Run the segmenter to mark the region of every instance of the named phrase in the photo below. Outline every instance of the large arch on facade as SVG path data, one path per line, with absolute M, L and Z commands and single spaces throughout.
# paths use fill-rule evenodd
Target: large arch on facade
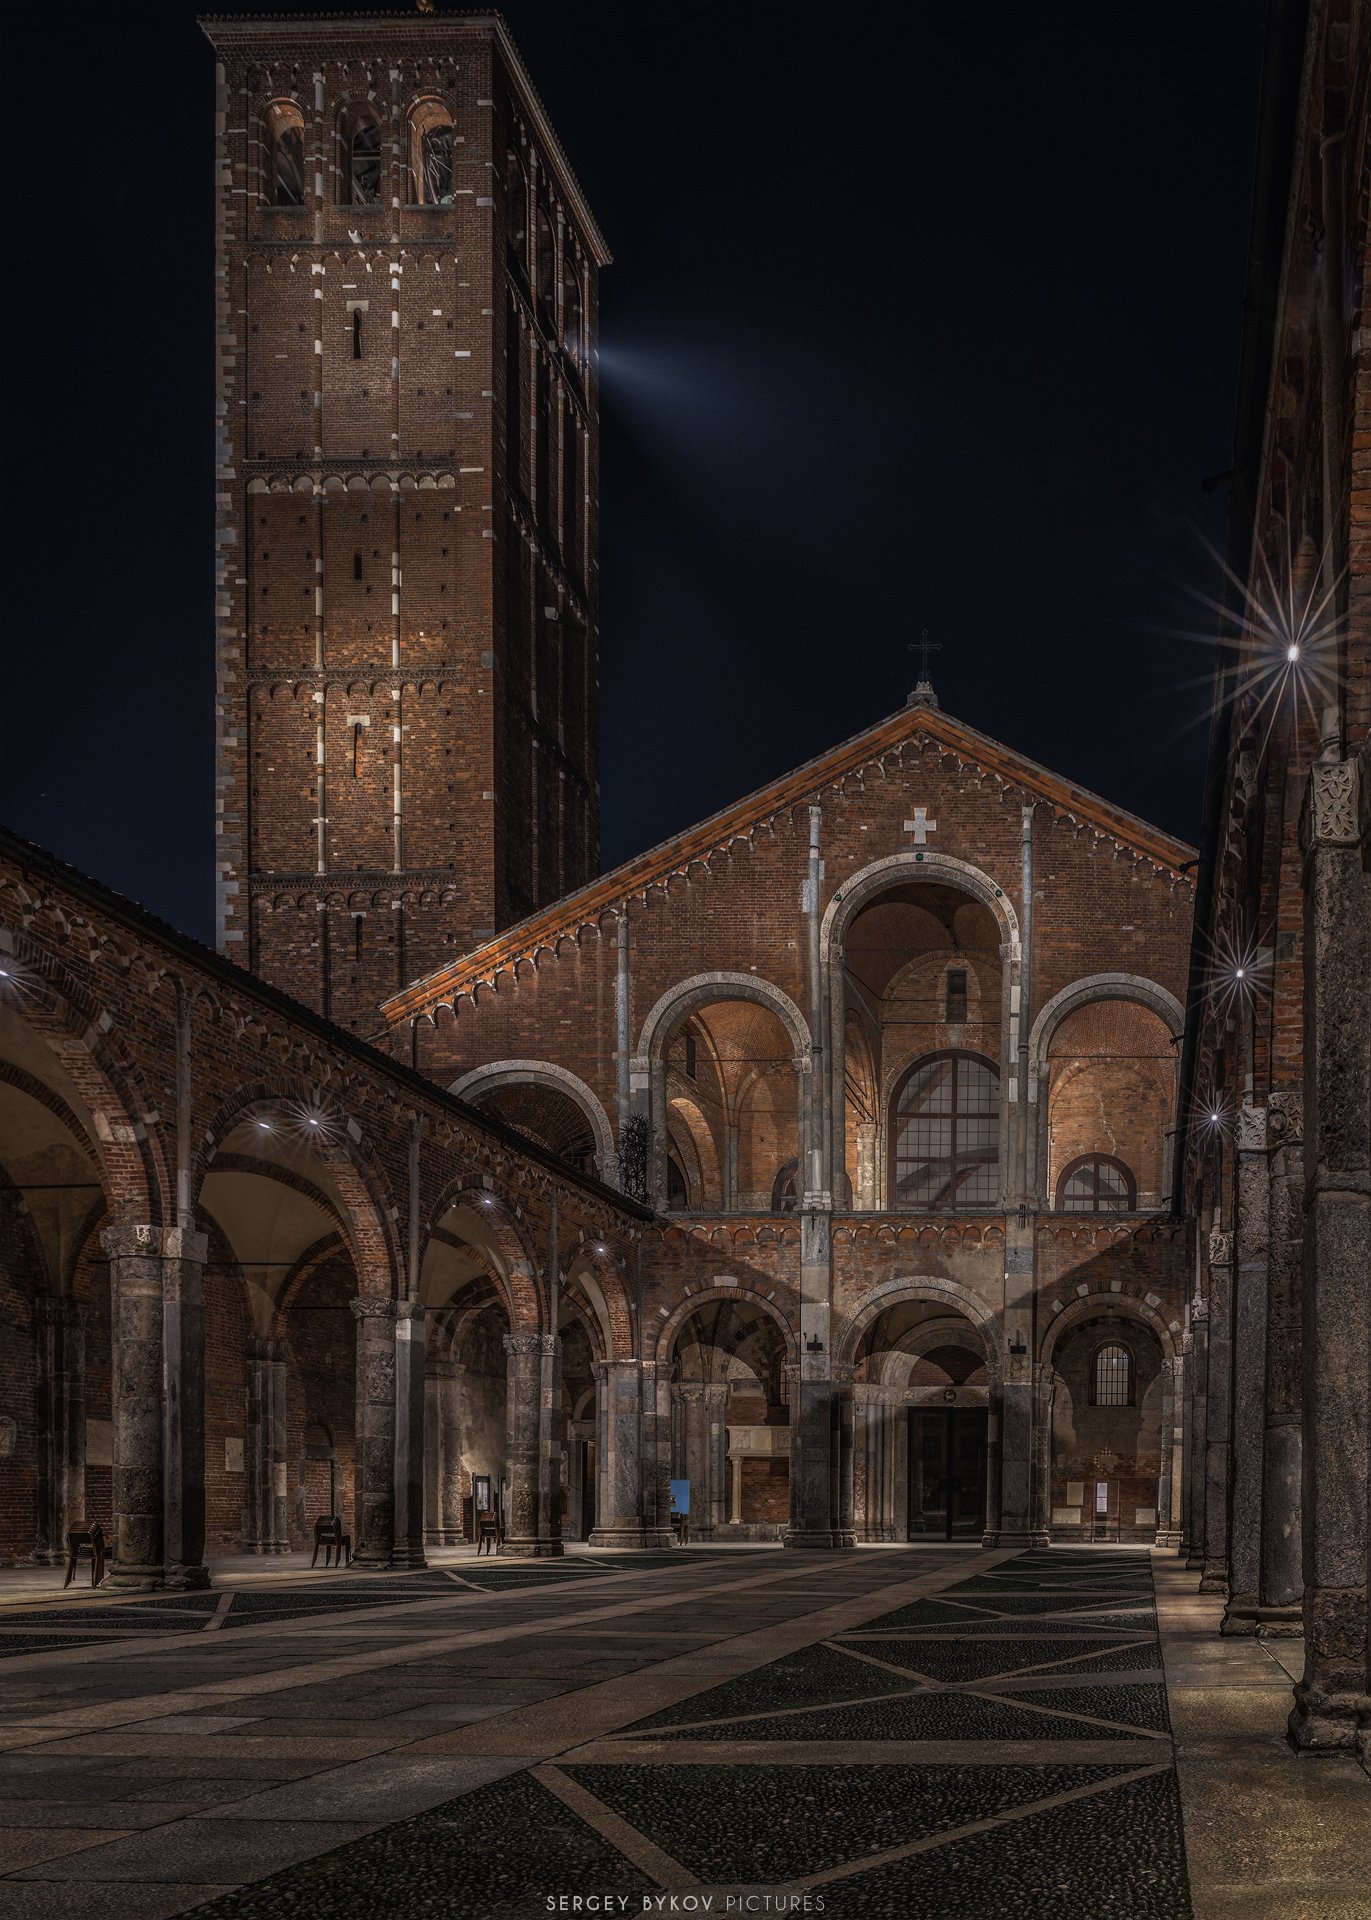
M 798 1332 L 775 1301 L 748 1288 L 724 1286 L 715 1284 L 692 1292 L 661 1323 L 656 1333 L 652 1359 L 662 1365 L 669 1360 L 678 1334 L 687 1321 L 704 1307 L 731 1304 L 755 1307 L 774 1321 L 784 1339 L 787 1361 L 792 1363 L 798 1359 Z
M 693 975 L 662 994 L 645 1019 L 630 1072 L 633 1086 L 648 1093 L 651 1148 L 650 1192 L 659 1208 L 666 1209 L 669 1120 L 667 1051 L 674 1035 L 693 1014 L 704 1014 L 712 1007 L 740 1001 L 765 1010 L 784 1034 L 794 1072 L 796 1152 L 806 1165 L 813 1057 L 809 1027 L 798 1006 L 781 988 L 752 972 L 718 971 Z
M 864 1336 L 888 1308 L 910 1302 L 940 1306 L 970 1323 L 984 1347 L 987 1375 L 993 1385 L 1002 1377 L 998 1338 L 999 1317 L 993 1308 L 978 1295 L 954 1281 L 938 1276 L 913 1276 L 888 1280 L 867 1295 L 858 1309 L 844 1321 L 833 1344 L 835 1364 L 854 1365 Z
M 469 1104 L 476 1104 L 486 1095 L 509 1086 L 536 1086 L 550 1089 L 570 1099 L 582 1113 L 594 1134 L 596 1170 L 603 1180 L 613 1173 L 616 1163 L 613 1129 L 602 1104 L 591 1088 L 573 1072 L 546 1061 L 530 1059 L 509 1059 L 481 1065 L 462 1075 L 449 1086 L 448 1091 Z
M 999 930 L 1001 971 L 999 1021 L 999 1161 L 1001 1190 L 1010 1173 L 1010 1112 L 1018 1100 L 1022 1034 L 1019 991 L 1022 951 L 1018 917 L 1008 893 L 980 868 L 958 858 L 928 849 L 909 849 L 881 859 L 860 870 L 836 890 L 824 914 L 820 935 L 820 960 L 828 1050 L 828 1103 L 830 1122 L 827 1141 L 825 1184 L 831 1191 L 839 1190 L 838 1172 L 847 1166 L 846 1117 L 846 1053 L 847 997 L 844 970 L 844 943 L 849 928 L 859 913 L 893 889 L 914 885 L 936 885 L 963 894 L 989 909 Z
M 1028 1096 L 1031 1118 L 1027 1147 L 1027 1187 L 1044 1205 L 1052 1206 L 1054 1198 L 1049 1182 L 1049 1102 L 1047 1097 L 1052 1041 L 1063 1023 L 1087 1005 L 1105 1001 L 1124 1001 L 1147 1009 L 1162 1023 L 1177 1050 L 1177 1068 L 1186 1015 L 1181 1001 L 1162 985 L 1144 976 L 1118 972 L 1102 972 L 1073 981 L 1053 995 L 1038 1012 L 1028 1038 Z M 1163 1189 L 1169 1185 L 1170 1153 L 1162 1151 Z

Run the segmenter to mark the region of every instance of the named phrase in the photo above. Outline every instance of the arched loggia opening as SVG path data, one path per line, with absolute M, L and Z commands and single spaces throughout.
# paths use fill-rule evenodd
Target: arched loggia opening
M 671 1346 L 672 1478 L 690 1483 L 690 1536 L 694 1541 L 717 1539 L 780 1540 L 789 1518 L 789 1387 L 786 1337 L 778 1321 L 752 1300 L 725 1298 L 707 1298 L 680 1323 Z
M 1167 1358 L 1155 1333 L 1141 1321 L 1106 1307 L 1079 1320 L 1062 1334 L 1051 1354 L 1049 1384 L 1051 1399 L 1050 1529 L 1053 1540 L 1155 1541 L 1166 1503 L 1163 1482 L 1169 1478 L 1169 1451 L 1164 1444 L 1169 1377 Z
M 984 1335 L 968 1317 L 938 1298 L 899 1298 L 873 1316 L 857 1342 L 854 1389 L 853 1498 L 854 1523 L 859 1540 L 980 1540 L 986 1528 L 988 1507 L 990 1383 Z

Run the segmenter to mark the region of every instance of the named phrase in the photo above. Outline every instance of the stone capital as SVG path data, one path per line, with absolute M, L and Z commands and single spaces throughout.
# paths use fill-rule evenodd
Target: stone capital
M 554 1344 L 554 1335 L 538 1333 L 516 1333 L 504 1335 L 504 1346 L 507 1354 L 516 1355 L 544 1354 L 552 1352 Z
M 102 1247 L 111 1260 L 126 1259 L 184 1260 L 203 1264 L 207 1256 L 207 1235 L 190 1229 L 146 1224 L 117 1224 L 103 1230 L 100 1237 Z
M 1268 1099 L 1268 1140 L 1273 1149 L 1302 1144 L 1304 1111 L 1302 1090 L 1284 1090 L 1271 1093 Z
M 353 1298 L 350 1303 L 351 1311 L 357 1320 L 362 1321 L 373 1319 L 394 1319 L 396 1312 L 396 1302 L 388 1297 L 366 1295 Z
M 1211 1267 L 1231 1265 L 1233 1260 L 1233 1235 L 1231 1231 L 1219 1230 L 1211 1230 L 1209 1237 L 1209 1263 Z
M 1301 823 L 1301 841 L 1307 851 L 1323 847 L 1357 847 L 1367 831 L 1368 798 L 1365 770 L 1357 759 L 1341 761 L 1317 762 L 1312 766 Z
M 415 1322 L 424 1322 L 427 1310 L 421 1301 L 405 1299 L 395 1302 L 395 1310 L 397 1319 Z
M 1207 1322 L 1209 1315 L 1208 1302 L 1198 1293 L 1191 1298 L 1189 1305 L 1189 1317 L 1193 1326 Z
M 1236 1123 L 1236 1148 L 1239 1153 L 1258 1153 L 1267 1150 L 1267 1115 L 1265 1107 L 1254 1103 L 1246 1102 L 1239 1107 Z

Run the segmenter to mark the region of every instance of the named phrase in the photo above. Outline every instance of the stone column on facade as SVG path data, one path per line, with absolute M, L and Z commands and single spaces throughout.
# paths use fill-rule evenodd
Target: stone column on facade
M 672 1476 L 672 1391 L 668 1364 L 646 1361 L 642 1362 L 642 1383 L 641 1493 L 643 1521 L 642 1546 L 659 1549 L 673 1544 L 674 1538 L 670 1514 L 670 1483 Z
M 836 1503 L 840 1474 L 841 1419 L 837 1403 L 831 1350 L 832 1308 L 831 1214 L 814 1208 L 800 1213 L 800 1350 L 798 1364 L 787 1370 L 790 1387 L 790 1516 L 783 1543 L 788 1547 L 833 1548 L 856 1542 L 842 1540 Z M 849 1430 L 851 1398 L 850 1383 L 847 1391 Z
M 1003 1332 L 1005 1363 L 999 1421 L 999 1518 L 994 1545 L 1029 1546 L 1047 1542 L 1047 1515 L 1042 1509 L 1039 1492 L 1041 1474 L 1034 1472 L 1045 1440 L 1041 1430 L 1043 1399 L 1034 1364 L 1035 1229 L 1031 1221 L 1021 1227 L 1011 1220 L 1006 1223 Z
M 101 1235 L 111 1273 L 114 1443 L 113 1514 L 115 1550 L 110 1578 L 112 1586 L 133 1589 L 208 1585 L 204 1564 L 203 1311 L 201 1287 L 207 1236 L 186 1229 L 135 1225 L 109 1228 Z
M 247 1420 L 245 1440 L 246 1509 L 244 1519 L 244 1550 L 250 1553 L 277 1554 L 288 1551 L 287 1476 L 288 1469 L 285 1426 L 286 1370 L 284 1343 L 274 1338 L 250 1338 L 247 1353 Z
M 564 1554 L 563 1521 L 566 1482 L 562 1406 L 562 1344 L 560 1336 L 548 1336 L 539 1359 L 539 1478 L 538 1551 L 541 1557 L 556 1557 Z
M 853 1404 L 854 1444 L 854 1526 L 859 1541 L 869 1541 L 877 1537 L 872 1531 L 879 1476 L 875 1458 L 879 1427 L 873 1402 L 874 1388 L 865 1382 L 857 1382 L 854 1387 Z
M 36 1302 L 37 1366 L 35 1411 L 37 1431 L 38 1474 L 35 1558 L 38 1564 L 61 1565 L 65 1560 L 67 1531 L 84 1518 L 85 1428 L 85 1388 L 84 1337 L 78 1303 L 70 1296 L 39 1295 Z
M 1202 1572 L 1205 1562 L 1209 1344 L 1208 1335 L 1208 1301 L 1199 1294 L 1198 1288 L 1189 1305 L 1191 1349 L 1188 1386 L 1189 1428 L 1186 1467 L 1188 1545 L 1186 1559 L 1187 1570 Z
M 425 1567 L 424 1549 L 426 1313 L 421 1303 L 404 1299 L 397 1303 L 395 1329 L 395 1389 L 396 1393 L 394 1473 L 395 1527 L 391 1563 L 398 1566 Z
M 1183 1418 L 1185 1379 L 1185 1363 L 1182 1355 L 1163 1361 L 1161 1435 L 1157 1504 L 1156 1546 L 1175 1549 L 1181 1538 L 1180 1517 L 1182 1498 L 1183 1448 L 1184 1441 Z
M 1191 1537 L 1192 1445 L 1193 1365 L 1192 1361 L 1193 1339 L 1188 1324 L 1181 1336 L 1182 1367 L 1179 1411 L 1180 1433 L 1179 1504 L 1177 1510 L 1178 1524 L 1177 1555 L 1184 1560 L 1189 1554 Z
M 874 1122 L 856 1122 L 855 1126 L 856 1146 L 856 1174 L 854 1200 L 856 1207 L 863 1211 L 877 1211 L 880 1204 L 880 1174 L 878 1156 L 878 1125 Z
M 849 1364 L 834 1364 L 831 1370 L 834 1418 L 834 1479 L 833 1510 L 835 1517 L 835 1546 L 841 1548 L 856 1547 L 854 1500 L 854 1389 L 856 1368 Z
M 543 1356 L 552 1350 L 553 1335 L 540 1332 L 506 1332 L 505 1341 L 505 1472 L 509 1478 L 509 1517 L 499 1552 L 539 1556 L 543 1548 L 538 1531 L 538 1510 L 543 1459 L 543 1422 L 541 1418 L 541 1395 L 543 1391 Z
M 356 1364 L 354 1557 L 363 1567 L 384 1568 L 391 1564 L 395 1532 L 396 1303 L 392 1298 L 368 1295 L 353 1299 L 351 1309 L 357 1320 Z
M 1367 1079 L 1371 1050 L 1371 887 L 1366 870 L 1371 834 L 1371 764 L 1364 750 L 1358 760 L 1328 761 L 1313 767 L 1303 820 L 1305 923 L 1305 1230 L 1301 1365 L 1303 1390 L 1303 1545 L 1305 1664 L 1289 1726 L 1296 1746 L 1313 1750 L 1356 1746 L 1370 1759 L 1371 1621 L 1368 1617 L 1368 1433 L 1371 1423 L 1371 1090 Z
M 1238 1112 L 1236 1148 L 1237 1186 L 1234 1237 L 1232 1387 L 1231 1421 L 1232 1443 L 1229 1507 L 1228 1599 L 1220 1630 L 1226 1635 L 1255 1633 L 1261 1555 L 1262 1470 L 1265 1432 L 1267 1277 L 1269 1238 L 1269 1175 L 1265 1107 L 1245 1102 Z
M 1226 1593 L 1228 1589 L 1228 1525 L 1230 1444 L 1233 1234 L 1224 1230 L 1212 1230 L 1209 1235 L 1209 1256 L 1207 1409 L 1204 1496 L 1204 1557 L 1199 1591 Z
M 690 1483 L 690 1532 L 693 1539 L 705 1540 L 713 1537 L 725 1524 L 728 1485 L 726 1420 L 729 1392 L 726 1383 L 683 1383 L 678 1389 L 685 1420 L 685 1444 L 686 1476 Z
M 1268 1143 L 1270 1147 L 1270 1219 L 1261 1562 L 1257 1615 L 1259 1635 L 1289 1638 L 1302 1633 L 1301 1466 L 1300 1323 L 1304 1220 L 1303 1106 L 1300 1091 L 1272 1091 L 1268 1103 Z
M 643 1370 L 637 1360 L 611 1360 L 595 1362 L 597 1415 L 597 1479 L 595 1525 L 589 1539 L 592 1546 L 636 1548 L 644 1544 L 643 1490 L 644 1486 L 643 1436 L 645 1427 Z

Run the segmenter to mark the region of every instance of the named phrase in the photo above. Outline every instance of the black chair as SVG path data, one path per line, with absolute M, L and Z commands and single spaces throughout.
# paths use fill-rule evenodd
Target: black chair
M 89 1552 L 91 1559 L 91 1586 L 99 1587 L 105 1577 L 107 1548 L 102 1525 L 98 1521 L 88 1524 L 83 1522 L 69 1530 L 67 1535 L 68 1555 L 63 1590 L 73 1582 L 82 1552 Z
M 351 1536 L 343 1531 L 341 1520 L 335 1516 L 326 1516 L 316 1520 L 314 1531 L 314 1550 L 310 1568 L 317 1566 L 318 1554 L 322 1545 L 325 1551 L 325 1565 L 327 1570 L 333 1563 L 333 1554 L 338 1553 L 337 1565 L 342 1566 L 351 1562 Z

